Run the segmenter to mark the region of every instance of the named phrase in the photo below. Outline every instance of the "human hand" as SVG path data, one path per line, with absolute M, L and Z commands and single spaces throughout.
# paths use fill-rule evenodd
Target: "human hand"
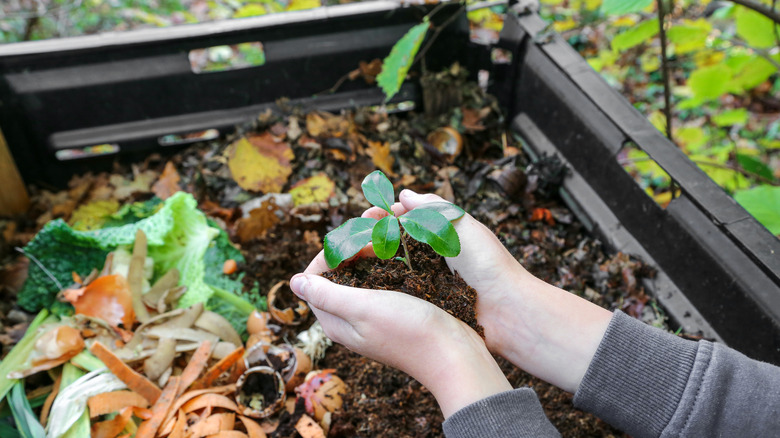
M 319 254 L 304 274 L 297 274 L 290 280 L 291 289 L 302 299 L 308 302 L 328 337 L 355 352 L 397 368 L 413 377 L 430 390 L 439 403 L 445 418 L 462 408 L 485 397 L 512 389 L 480 337 L 470 327 L 430 303 L 400 292 L 360 289 L 335 284 L 316 274 L 323 271 Z
M 478 294 L 476 310 L 478 321 L 484 328 L 486 344 L 491 351 L 504 357 L 525 370 L 570 392 L 575 392 L 602 338 L 611 317 L 611 312 L 536 278 L 522 267 L 488 228 L 468 214 L 453 222 L 461 243 L 461 253 L 456 257 L 445 259 L 451 270 L 456 271 Z M 403 190 L 399 196 L 400 202 L 393 205 L 392 209 L 396 217 L 427 203 L 445 201 L 435 194 L 418 194 L 410 190 Z M 390 213 L 378 207 L 371 207 L 362 216 L 379 219 Z M 315 259 L 314 264 L 325 263 Z

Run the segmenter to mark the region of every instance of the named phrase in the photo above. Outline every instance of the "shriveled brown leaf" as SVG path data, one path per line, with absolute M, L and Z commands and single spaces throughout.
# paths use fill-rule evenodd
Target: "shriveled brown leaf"
M 158 180 L 152 185 L 152 192 L 160 198 L 164 200 L 167 199 L 180 190 L 179 183 L 181 178 L 172 162 L 168 161 L 166 164 L 164 169 Z
M 366 154 L 371 157 L 374 164 L 376 166 L 386 174 L 390 176 L 396 176 L 395 172 L 393 172 L 393 166 L 395 162 L 395 159 L 391 153 L 389 142 L 373 141 L 368 141 L 368 146 L 366 150 Z
M 490 113 L 491 109 L 490 107 L 479 109 L 468 108 L 464 106 L 461 108 L 463 116 L 462 125 L 466 130 L 468 132 L 484 131 L 485 127 L 482 120 Z
M 248 217 L 239 219 L 236 223 L 236 235 L 241 243 L 246 243 L 254 239 L 264 237 L 267 232 L 277 224 L 280 220 L 275 211 L 279 209 L 272 198 L 263 202 L 260 207 L 251 210 Z

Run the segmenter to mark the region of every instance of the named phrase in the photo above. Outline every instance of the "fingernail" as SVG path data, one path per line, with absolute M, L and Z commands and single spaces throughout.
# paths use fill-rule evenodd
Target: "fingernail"
M 418 196 L 418 194 L 414 191 L 410 189 L 405 189 L 401 192 L 405 192 L 404 195 L 407 196 Z
M 290 287 L 293 292 L 300 298 L 305 300 L 306 289 L 307 290 L 309 286 L 309 281 L 307 277 L 303 274 L 296 274 L 290 281 Z

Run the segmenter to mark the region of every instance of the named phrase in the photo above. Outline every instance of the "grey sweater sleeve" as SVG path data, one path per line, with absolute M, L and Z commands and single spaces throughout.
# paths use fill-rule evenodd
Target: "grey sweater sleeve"
M 725 346 L 705 341 L 689 341 L 646 325 L 618 311 L 614 315 L 599 347 L 574 398 L 574 406 L 593 413 L 604 420 L 636 437 L 725 436 L 775 436 L 780 428 L 780 368 L 753 360 Z M 545 416 L 538 399 L 531 389 L 523 388 L 498 394 L 465 407 L 446 420 L 442 426 L 448 438 L 485 436 L 552 437 L 560 436 Z
M 497 394 L 474 403 L 458 411 L 443 422 L 443 431 L 448 438 L 463 437 L 561 437 L 558 432 L 546 417 L 535 392 L 529 388 L 522 388 Z
M 723 345 L 706 341 L 689 341 L 646 325 L 618 311 L 614 316 L 574 398 L 574 406 L 593 413 L 613 425 L 636 437 L 727 436 L 776 436 L 780 427 L 780 368 L 751 359 Z

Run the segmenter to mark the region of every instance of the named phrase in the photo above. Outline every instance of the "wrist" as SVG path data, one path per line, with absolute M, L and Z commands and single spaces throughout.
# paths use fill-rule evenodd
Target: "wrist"
M 512 292 L 506 295 L 506 302 L 497 318 L 497 333 L 495 345 L 490 344 L 492 350 L 526 371 L 569 392 L 576 391 L 603 337 L 612 316 L 611 312 L 570 293 L 546 283 L 528 274 L 514 283 Z
M 472 329 L 457 321 L 462 326 L 457 330 L 453 330 L 446 341 L 437 343 L 438 346 L 435 359 L 428 363 L 428 372 L 419 381 L 433 394 L 446 418 L 463 408 L 480 400 L 499 393 L 511 390 L 511 386 L 482 340 Z M 436 363 L 435 367 L 429 366 Z

